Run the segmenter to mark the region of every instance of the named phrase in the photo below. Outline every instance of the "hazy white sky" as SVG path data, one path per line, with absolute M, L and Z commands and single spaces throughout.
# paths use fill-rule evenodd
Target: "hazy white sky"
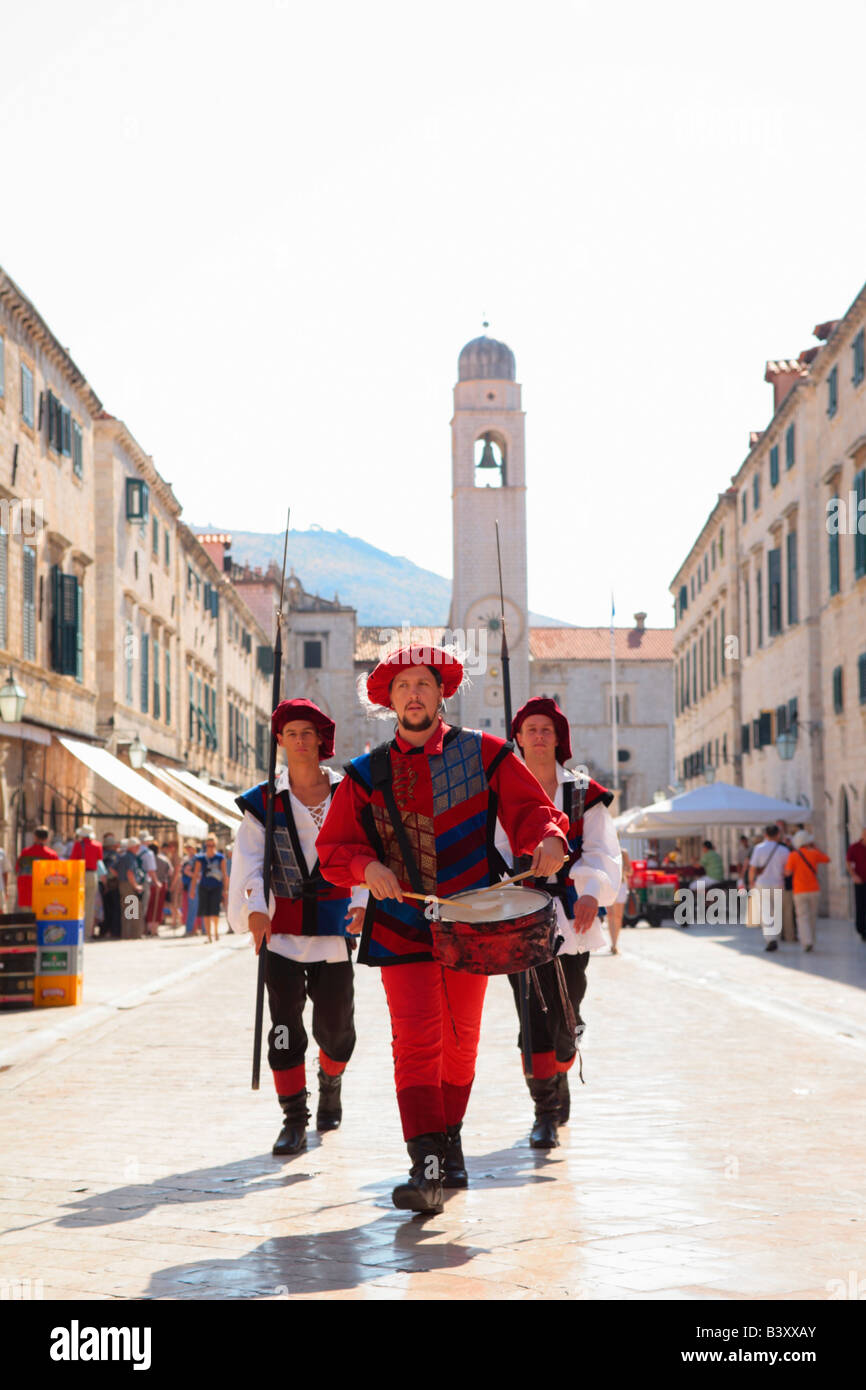
M 275 530 L 291 501 L 293 525 L 340 528 L 446 575 L 451 573 L 450 418 L 458 349 L 480 331 L 482 312 L 515 353 L 527 414 L 531 607 L 577 623 L 606 623 L 613 584 L 619 622 L 643 607 L 652 625 L 671 623 L 669 580 L 772 406 L 763 361 L 805 349 L 815 323 L 842 314 L 866 279 L 863 60 L 866 20 L 861 3 L 739 0 L 726 4 L 484 0 L 314 5 L 293 0 L 76 0 L 2 0 L 0 263 L 32 299 L 112 412 L 123 418 L 180 496 L 187 520 L 243 529 Z

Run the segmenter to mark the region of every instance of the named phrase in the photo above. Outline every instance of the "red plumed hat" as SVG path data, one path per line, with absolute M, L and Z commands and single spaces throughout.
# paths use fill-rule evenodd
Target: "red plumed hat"
M 369 700 L 374 704 L 391 709 L 390 686 L 399 671 L 407 666 L 427 666 L 441 677 L 443 697 L 447 699 L 457 691 L 463 679 L 463 666 L 456 658 L 442 648 L 429 645 L 415 645 L 395 651 L 379 662 L 368 677 L 366 687 Z
M 272 714 L 271 724 L 272 734 L 276 737 L 281 733 L 286 723 L 296 720 L 305 720 L 313 724 L 319 730 L 321 737 L 320 758 L 325 759 L 332 757 L 334 753 L 335 723 L 313 702 L 304 698 L 281 701 Z
M 567 717 L 554 700 L 547 697 L 534 697 L 525 703 L 516 713 L 513 718 L 510 730 L 512 741 L 526 719 L 533 715 L 546 716 L 552 720 L 557 738 L 556 759 L 562 766 L 572 757 L 569 725 Z

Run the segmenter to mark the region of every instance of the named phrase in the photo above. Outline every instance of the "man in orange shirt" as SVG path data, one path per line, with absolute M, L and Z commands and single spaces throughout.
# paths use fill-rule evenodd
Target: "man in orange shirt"
M 56 860 L 60 857 L 47 844 L 50 832 L 47 826 L 41 825 L 34 829 L 34 843 L 22 849 L 16 863 L 18 908 L 32 909 L 32 876 L 34 859 L 49 859 Z
M 814 944 L 820 883 L 817 874 L 817 864 L 829 862 L 829 856 L 814 846 L 812 833 L 802 829 L 794 836 L 792 849 L 785 864 L 785 874 L 793 877 L 793 897 L 798 936 L 805 952 L 811 952 Z

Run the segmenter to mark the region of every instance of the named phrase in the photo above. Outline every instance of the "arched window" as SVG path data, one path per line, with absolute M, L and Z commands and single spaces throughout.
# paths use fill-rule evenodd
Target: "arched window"
M 475 486 L 500 488 L 506 485 L 506 460 L 504 444 L 494 433 L 488 432 L 475 441 L 474 459 L 475 463 Z

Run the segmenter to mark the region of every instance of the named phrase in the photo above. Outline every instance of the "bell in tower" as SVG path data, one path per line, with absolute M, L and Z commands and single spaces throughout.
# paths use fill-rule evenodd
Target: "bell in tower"
M 505 470 L 505 458 L 501 445 L 494 441 L 493 437 L 488 431 L 476 443 L 476 456 L 479 445 L 483 443 L 480 458 L 476 457 L 475 470 L 475 487 L 502 487 L 506 485 Z

